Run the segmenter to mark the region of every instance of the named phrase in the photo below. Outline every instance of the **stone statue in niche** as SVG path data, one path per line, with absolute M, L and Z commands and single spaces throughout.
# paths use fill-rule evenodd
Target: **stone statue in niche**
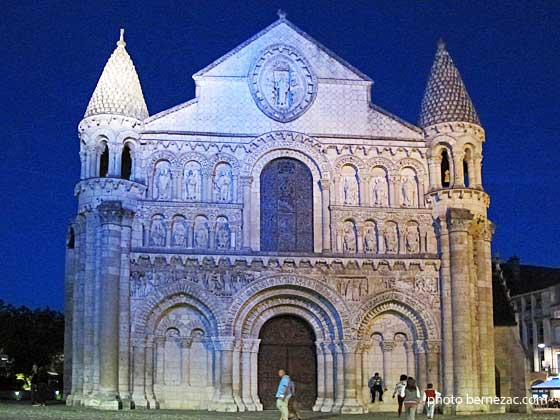
M 384 235 L 385 253 L 398 253 L 398 235 L 396 226 L 390 225 L 385 228 Z
M 354 229 L 352 225 L 348 223 L 345 227 L 343 235 L 343 248 L 344 252 L 356 252 L 356 237 Z
M 343 184 L 343 203 L 346 205 L 357 205 L 358 199 L 358 194 L 357 183 L 354 177 L 344 177 Z
M 374 178 L 373 185 L 373 202 L 374 206 L 382 206 L 387 204 L 387 193 L 386 182 L 384 178 L 378 176 Z
M 187 229 L 184 221 L 179 221 L 174 223 L 173 227 L 172 240 L 172 245 L 179 247 L 187 247 Z
M 158 165 L 154 179 L 154 198 L 160 200 L 167 200 L 171 198 L 171 184 L 172 176 L 171 171 L 168 165 Z
M 159 219 L 155 219 L 152 223 L 150 234 L 150 245 L 158 247 L 164 247 L 166 242 L 166 235 L 165 226 L 163 220 Z
M 414 200 L 415 196 L 414 191 L 414 184 L 413 180 L 411 180 L 409 176 L 403 176 L 401 183 L 401 200 L 402 206 L 407 207 L 412 207 L 414 204 Z
M 230 202 L 232 197 L 231 190 L 232 184 L 231 173 L 224 168 L 222 168 L 218 171 L 215 183 L 216 193 L 216 197 L 217 201 L 224 202 Z
M 222 221 L 217 224 L 216 239 L 216 249 L 229 249 L 230 245 L 230 230 L 229 225 L 227 221 Z
M 193 201 L 199 201 L 201 198 L 201 177 L 200 172 L 197 168 L 193 168 L 188 170 L 186 177 L 186 199 Z
M 420 252 L 420 241 L 417 226 L 408 226 L 405 236 L 406 245 L 407 253 L 416 254 Z
M 372 253 L 376 253 L 377 251 L 377 245 L 375 227 L 373 226 L 368 226 L 365 231 L 364 234 L 364 248 L 365 252 Z
M 208 225 L 207 221 L 198 222 L 195 226 L 194 235 L 194 244 L 195 248 L 208 248 L 208 240 L 209 236 L 208 229 Z

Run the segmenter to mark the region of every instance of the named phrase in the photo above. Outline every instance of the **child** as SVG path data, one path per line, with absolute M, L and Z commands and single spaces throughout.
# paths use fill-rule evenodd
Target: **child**
M 439 399 L 441 394 L 435 390 L 432 383 L 429 383 L 425 391 L 425 395 L 424 400 L 426 404 L 427 414 L 427 419 L 432 420 L 434 415 L 435 409 L 436 404 Z

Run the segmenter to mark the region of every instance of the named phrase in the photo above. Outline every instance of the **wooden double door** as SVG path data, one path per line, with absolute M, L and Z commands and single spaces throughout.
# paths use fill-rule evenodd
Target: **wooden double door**
M 278 369 L 285 369 L 294 382 L 296 389 L 296 399 L 301 410 L 312 409 L 317 397 L 317 363 L 315 343 L 315 336 L 309 324 L 301 318 L 293 316 L 280 316 L 271 319 L 264 324 L 259 335 L 261 340 L 258 358 L 258 394 L 264 409 L 274 409 L 276 402 L 275 396 L 279 382 Z

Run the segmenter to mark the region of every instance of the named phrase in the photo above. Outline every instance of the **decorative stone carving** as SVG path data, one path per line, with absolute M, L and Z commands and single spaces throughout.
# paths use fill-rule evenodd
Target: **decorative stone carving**
M 315 98 L 317 89 L 317 82 L 315 76 L 305 58 L 294 47 L 279 44 L 268 47 L 255 62 L 249 74 L 249 86 L 254 99 L 261 111 L 271 118 L 281 122 L 286 122 L 296 119 L 307 110 Z
M 195 220 L 194 233 L 194 248 L 209 248 L 209 230 L 208 221 L 204 216 L 200 216 Z
M 363 297 L 368 295 L 368 279 L 365 277 L 351 277 L 347 278 L 337 278 L 336 282 L 336 286 L 337 290 L 346 300 L 353 301 L 359 301 Z
M 367 253 L 377 253 L 377 235 L 375 225 L 370 224 L 366 226 L 364 233 L 364 251 Z
M 201 175 L 200 165 L 196 162 L 189 162 L 185 168 L 185 180 L 186 200 L 191 201 L 200 201 L 201 199 L 202 176 Z
M 398 253 L 399 244 L 398 237 L 398 229 L 395 223 L 389 222 L 385 227 L 384 234 L 384 238 L 385 252 L 391 254 Z
M 420 236 L 417 225 L 409 225 L 406 230 L 405 235 L 405 244 L 407 253 L 416 254 L 420 252 Z
M 170 163 L 166 161 L 161 161 L 157 163 L 155 170 L 153 188 L 153 198 L 157 200 L 167 200 L 171 199 L 172 189 L 172 175 L 170 165 Z
M 161 217 L 155 217 L 152 221 L 150 232 L 150 246 L 163 247 L 166 245 L 166 236 L 167 238 L 165 223 Z
M 387 183 L 385 177 L 376 176 L 373 180 L 372 199 L 373 205 L 377 207 L 382 206 L 387 206 Z
M 221 217 L 217 219 L 216 226 L 216 248 L 220 250 L 225 250 L 230 248 L 230 237 L 231 233 L 227 219 L 225 217 Z
M 228 164 L 222 164 L 217 167 L 216 172 L 214 184 L 215 188 L 215 194 L 217 202 L 223 202 L 227 203 L 232 201 L 232 187 L 233 185 L 231 169 Z
M 348 176 L 343 178 L 342 191 L 343 204 L 347 205 L 358 205 L 358 185 L 355 177 Z
M 345 222 L 343 237 L 343 252 L 356 252 L 357 248 L 356 247 L 357 243 L 356 238 L 356 229 L 354 223 L 350 221 Z
M 187 228 L 186 223 L 183 218 L 178 218 L 173 222 L 172 239 L 172 246 L 181 247 L 187 247 Z
M 415 202 L 415 188 L 416 190 L 415 184 L 417 183 L 408 176 L 403 176 L 401 183 L 401 205 L 404 207 L 413 207 Z

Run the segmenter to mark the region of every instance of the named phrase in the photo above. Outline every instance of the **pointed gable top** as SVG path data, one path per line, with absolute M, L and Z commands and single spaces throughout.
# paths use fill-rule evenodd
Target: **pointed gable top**
M 88 105 L 84 117 L 103 114 L 111 114 L 122 115 L 142 120 L 148 118 L 148 110 L 143 95 L 137 72 L 131 58 L 125 48 L 126 44 L 124 40 L 124 30 L 121 29 L 120 39 L 117 43 L 117 47 L 113 52 L 106 64 Z
M 480 120 L 469 95 L 466 89 L 460 74 L 446 48 L 444 43 L 441 39 L 438 43 L 438 47 L 428 80 L 421 106 L 421 110 L 419 118 L 419 126 L 426 127 L 435 124 L 446 122 L 468 122 L 480 125 Z
M 277 41 L 293 42 L 294 35 L 302 37 L 331 59 L 339 66 L 343 68 L 349 79 L 373 82 L 370 78 L 330 50 L 294 24 L 286 18 L 286 13 L 279 9 L 278 14 L 279 18 L 273 23 L 226 54 L 193 75 L 194 79 L 205 76 L 213 76 L 219 73 L 218 68 L 229 60 L 232 60 L 236 55 L 241 54 L 243 50 L 249 49 L 248 47 L 253 44 L 259 44 L 259 40 L 277 29 L 279 34 L 283 39 Z M 295 48 L 299 45 L 293 45 Z

